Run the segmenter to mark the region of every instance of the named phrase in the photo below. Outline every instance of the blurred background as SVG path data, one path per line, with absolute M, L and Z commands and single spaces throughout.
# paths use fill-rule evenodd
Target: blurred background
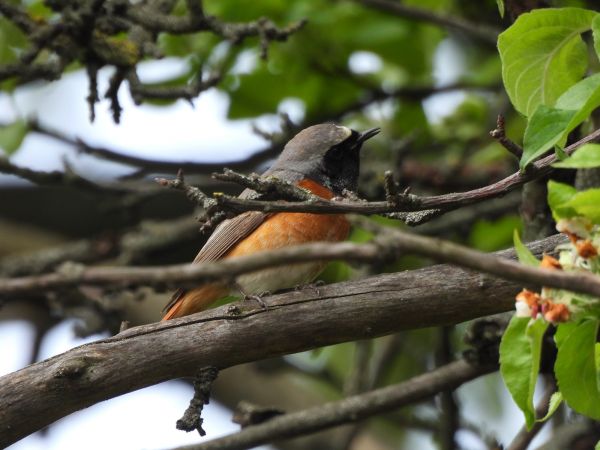
M 239 192 L 239 187 L 213 181 L 209 174 L 227 167 L 246 173 L 264 171 L 291 135 L 312 124 L 331 120 L 359 130 L 378 125 L 383 130 L 363 151 L 359 196 L 369 199 L 383 199 L 383 171 L 392 169 L 400 185 L 418 194 L 436 194 L 473 189 L 501 179 L 517 169 L 516 161 L 489 135 L 499 114 L 505 115 L 507 134 L 518 140 L 525 122 L 513 112 L 501 84 L 500 63 L 495 46 L 496 35 L 512 22 L 509 14 L 501 19 L 496 1 L 462 2 L 456 0 L 384 1 L 268 0 L 252 2 L 204 0 L 204 11 L 224 22 L 251 22 L 265 16 L 282 28 L 306 18 L 307 24 L 282 42 L 265 43 L 255 36 L 235 42 L 211 32 L 180 34 L 158 33 L 155 44 L 161 58 L 147 57 L 136 65 L 140 82 L 157 89 L 188 85 L 218 72 L 219 82 L 190 99 L 134 98 L 126 80 L 115 95 L 122 110 L 118 124 L 114 121 L 115 99 L 103 98 L 117 69 L 109 65 L 98 68 L 95 119 L 90 121 L 90 75 L 79 61 L 70 63 L 57 81 L 14 76 L 0 77 L 0 146 L 11 165 L 0 168 L 0 276 L 11 277 L 52 271 L 66 261 L 108 265 L 157 265 L 191 261 L 207 237 L 199 233 L 193 205 L 181 193 L 165 190 L 152 181 L 157 176 L 173 177 L 182 166 L 187 181 L 209 191 Z M 214 400 L 204 411 L 206 438 L 174 429 L 194 390 L 186 381 L 173 381 L 126 395 L 78 412 L 12 446 L 11 450 L 89 448 L 170 448 L 235 431 L 238 427 L 230 421 L 232 408 L 241 400 L 291 411 L 410 378 L 460 354 L 465 348 L 462 338 L 469 325 L 410 331 L 365 342 L 347 343 L 315 351 L 231 368 L 221 373 L 213 389 Z M 523 421 L 496 373 L 471 382 L 450 394 L 459 431 L 450 445 L 443 437 L 445 411 L 438 399 L 352 425 L 273 445 L 282 449 L 375 449 L 446 448 L 485 449 L 510 442 Z M 158 320 L 169 293 L 141 289 L 121 293 L 85 289 L 65 295 L 5 299 L 0 309 L 0 376 L 85 342 L 116 333 L 122 320 L 138 325 Z M 488 252 L 511 246 L 513 230 L 524 225 L 532 237 L 544 235 L 527 221 L 539 212 L 524 205 L 524 215 L 519 214 L 520 193 L 464 208 L 415 228 L 417 232 L 451 239 Z M 423 258 L 406 257 L 389 266 L 374 268 L 331 263 L 321 278 L 328 282 L 357 278 L 379 271 L 400 271 L 432 264 Z M 0 66 L 13 64 L 28 48 L 28 39 L 8 17 L 0 16 Z M 39 21 L 58 21 L 60 16 L 41 1 L 12 1 Z M 64 174 L 45 178 L 19 171 L 15 167 Z M 185 16 L 186 2 L 172 2 L 172 15 Z M 351 239 L 358 242 L 371 238 L 364 230 L 354 230 Z M 367 371 L 368 386 L 356 382 Z M 132 427 L 131 412 L 140 423 Z

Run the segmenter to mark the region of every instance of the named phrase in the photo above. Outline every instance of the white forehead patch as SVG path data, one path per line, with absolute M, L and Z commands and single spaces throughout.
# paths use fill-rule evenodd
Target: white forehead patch
M 340 130 L 344 133 L 344 138 L 347 138 L 351 136 L 352 132 L 350 129 L 344 126 L 340 126 L 336 125 L 336 128 Z

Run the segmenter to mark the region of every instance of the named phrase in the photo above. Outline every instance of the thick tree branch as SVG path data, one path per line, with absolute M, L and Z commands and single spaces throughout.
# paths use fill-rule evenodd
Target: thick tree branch
M 239 303 L 170 321 L 131 328 L 114 337 L 78 347 L 67 352 L 0 378 L 0 396 L 3 400 L 3 407 L 0 411 L 0 447 L 6 446 L 70 413 L 107 399 L 169 379 L 194 375 L 200 367 L 213 366 L 221 369 L 245 362 L 273 357 L 346 341 L 376 337 L 402 330 L 455 323 L 510 310 L 514 305 L 514 295 L 521 285 L 444 265 L 440 265 L 412 271 L 380 275 L 354 282 L 340 283 L 321 287 L 318 294 L 311 288 L 270 297 L 268 310 Z M 563 239 L 555 237 L 530 244 L 534 253 L 549 252 Z
M 347 423 L 354 422 L 410 404 L 417 403 L 445 390 L 452 390 L 477 377 L 497 370 L 496 366 L 475 366 L 461 360 L 443 366 L 428 373 L 417 376 L 405 382 L 371 391 L 363 394 L 351 396 L 339 401 L 331 402 L 301 411 L 278 416 L 261 424 L 248 427 L 237 433 L 200 444 L 180 447 L 176 450 L 242 450 L 277 440 L 299 436 Z

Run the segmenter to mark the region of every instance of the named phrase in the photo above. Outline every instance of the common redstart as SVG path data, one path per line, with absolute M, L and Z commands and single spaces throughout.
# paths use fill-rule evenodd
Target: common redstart
M 359 172 L 359 154 L 362 144 L 368 139 L 379 133 L 379 128 L 373 128 L 361 133 L 343 126 L 327 123 L 312 126 L 301 131 L 288 142 L 272 167 L 263 174 L 296 184 L 327 200 L 342 195 L 345 190 L 356 191 Z M 347 238 L 351 226 L 343 214 L 269 213 L 250 211 L 224 221 L 218 226 L 194 259 L 194 263 L 212 261 L 316 241 L 341 241 Z M 303 285 L 314 280 L 326 265 L 322 262 L 311 262 L 270 268 L 242 275 L 236 278 L 237 290 L 246 295 L 255 295 Z M 164 321 L 204 310 L 217 300 L 228 295 L 233 288 L 224 282 L 211 282 L 189 290 L 178 289 L 164 309 Z M 239 197 L 246 198 L 255 192 L 246 188 Z

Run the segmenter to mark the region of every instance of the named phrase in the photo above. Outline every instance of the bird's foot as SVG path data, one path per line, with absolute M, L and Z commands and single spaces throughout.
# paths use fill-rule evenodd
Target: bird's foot
M 268 308 L 267 304 L 262 300 L 262 296 L 263 297 L 271 294 L 268 290 L 257 294 L 251 294 L 246 291 L 236 281 L 235 286 L 240 293 L 241 293 L 243 297 L 243 301 L 254 301 L 260 305 L 264 309 Z
M 259 294 L 244 294 L 244 296 L 243 300 L 246 301 L 254 301 L 260 305 L 263 309 L 268 309 L 268 305 L 263 301 L 262 297 L 270 295 L 270 291 L 266 291 Z
M 321 296 L 321 292 L 320 287 L 324 286 L 326 283 L 322 280 L 317 280 L 317 281 L 310 283 L 302 285 L 295 286 L 295 290 L 298 291 L 306 289 L 311 289 L 317 296 Z

